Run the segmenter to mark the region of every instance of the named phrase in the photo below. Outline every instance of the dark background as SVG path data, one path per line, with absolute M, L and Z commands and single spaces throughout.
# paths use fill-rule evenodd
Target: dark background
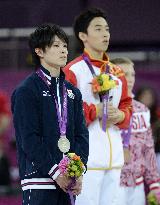
M 160 8 L 160 0 L 0 0 L 0 90 L 4 91 L 8 94 L 9 98 L 17 85 L 29 74 L 33 72 L 33 68 L 30 50 L 28 47 L 28 38 L 30 31 L 26 31 L 25 28 L 33 28 L 42 23 L 49 22 L 58 24 L 64 28 L 71 28 L 75 17 L 77 15 L 86 8 L 93 7 L 102 7 L 107 14 L 108 23 L 110 28 L 111 38 L 108 53 L 110 58 L 112 56 L 120 57 L 129 56 L 135 63 L 136 76 L 135 91 L 142 86 L 146 85 L 152 87 L 159 98 L 158 105 L 160 108 L 160 94 L 159 90 L 160 86 Z M 5 191 L 0 189 L 0 205 L 21 205 L 21 196 L 18 194 L 20 190 L 19 185 L 20 185 L 18 171 L 16 156 L 16 150 L 14 146 L 12 146 L 15 139 L 13 125 L 12 122 L 5 137 L 5 150 L 9 159 L 10 163 L 12 183 L 13 190 Z M 70 35 L 69 53 L 68 62 L 80 53 L 80 49 L 73 35 Z M 16 28 L 21 28 L 24 34 L 16 37 L 15 33 Z M 3 35 L 4 29 L 8 31 L 7 34 Z
M 80 11 L 85 9 L 84 8 L 97 6 L 104 9 L 107 14 L 111 32 L 111 43 L 114 47 L 122 44 L 128 46 L 133 45 L 131 46 L 142 48 L 140 47 L 151 49 L 160 49 L 160 0 L 58 0 L 4 0 L 0 0 L 0 28 L 13 28 L 34 27 L 41 23 L 48 22 L 53 22 L 58 24 L 64 27 L 71 27 L 75 16 L 80 13 Z

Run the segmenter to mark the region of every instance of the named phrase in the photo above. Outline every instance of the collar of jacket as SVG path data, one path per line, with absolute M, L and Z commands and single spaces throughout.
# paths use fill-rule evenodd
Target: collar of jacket
M 90 53 L 86 50 L 88 49 L 84 49 L 84 55 L 86 55 L 90 60 L 90 61 L 92 64 L 93 65 L 100 68 L 101 72 L 105 72 L 106 68 L 106 65 L 110 64 L 109 63 L 109 58 L 105 52 L 103 55 L 103 59 L 102 60 L 93 58 Z
M 44 73 L 47 78 L 51 83 L 51 85 L 55 86 L 59 81 L 60 88 L 61 87 L 65 79 L 65 75 L 63 71 L 61 70 L 63 69 L 60 69 L 60 73 L 59 77 L 51 77 L 50 72 L 41 65 L 40 68 Z

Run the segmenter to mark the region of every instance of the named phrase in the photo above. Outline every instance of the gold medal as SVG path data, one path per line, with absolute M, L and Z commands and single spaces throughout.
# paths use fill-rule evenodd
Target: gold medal
M 70 143 L 68 139 L 67 140 L 66 136 L 61 136 L 59 140 L 58 141 L 58 148 L 59 148 L 61 152 L 65 153 L 69 151 L 70 149 Z

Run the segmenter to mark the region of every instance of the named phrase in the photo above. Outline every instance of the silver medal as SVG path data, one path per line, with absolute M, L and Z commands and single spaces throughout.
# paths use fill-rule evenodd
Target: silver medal
M 58 148 L 59 148 L 61 152 L 65 153 L 69 151 L 70 149 L 70 142 L 69 141 L 66 137 L 62 136 L 64 137 L 60 137 L 60 139 L 58 141 Z

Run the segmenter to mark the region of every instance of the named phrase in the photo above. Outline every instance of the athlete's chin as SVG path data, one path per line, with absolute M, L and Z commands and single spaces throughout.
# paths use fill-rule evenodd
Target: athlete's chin
M 60 67 L 64 67 L 65 66 L 67 62 L 66 62 L 62 64 L 61 63 Z
M 128 91 L 129 89 L 131 93 L 133 89 L 133 85 L 128 85 Z
M 103 52 L 106 52 L 108 48 L 108 45 L 104 45 L 106 46 L 102 46 L 101 49 Z
M 59 65 L 60 67 L 64 67 L 66 65 L 67 61 L 63 61 L 65 62 L 60 62 Z

